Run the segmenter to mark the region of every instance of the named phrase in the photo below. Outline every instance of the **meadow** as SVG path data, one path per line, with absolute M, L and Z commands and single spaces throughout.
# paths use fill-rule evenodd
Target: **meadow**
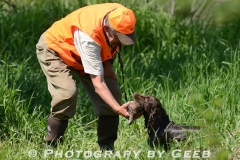
M 170 17 L 156 0 L 135 0 L 131 1 L 123 0 L 117 0 L 114 2 L 120 2 L 133 10 L 137 18 L 136 32 L 137 36 L 137 43 L 132 46 L 124 46 L 121 53 L 124 64 L 124 74 L 125 82 L 123 83 L 118 59 L 116 58 L 114 66 L 122 92 L 126 93 L 128 100 L 133 100 L 133 93 L 154 95 L 161 101 L 171 120 L 179 124 L 202 126 L 202 131 L 196 134 L 191 134 L 185 142 L 174 142 L 169 152 L 165 153 L 162 148 L 151 149 L 147 143 L 147 131 L 144 127 L 144 117 L 139 118 L 135 123 L 130 126 L 125 118 L 121 117 L 120 122 L 118 136 L 115 146 L 115 159 L 187 159 L 210 159 L 217 160 L 236 159 L 240 158 L 240 83 L 238 75 L 240 74 L 240 13 L 231 12 L 219 18 L 223 13 L 217 9 L 218 16 L 214 15 L 212 20 L 206 21 L 199 19 L 191 19 L 191 15 L 176 7 L 176 13 Z M 88 1 L 74 0 L 64 1 L 60 0 L 54 1 L 30 1 L 26 0 L 13 2 L 5 0 L 0 2 L 0 159 L 9 159 L 14 160 L 25 159 L 114 159 L 106 154 L 101 155 L 98 151 L 96 127 L 96 117 L 94 117 L 90 102 L 86 93 L 78 81 L 79 95 L 76 116 L 71 120 L 65 136 L 65 143 L 54 150 L 43 145 L 43 139 L 45 135 L 47 117 L 49 116 L 51 96 L 48 92 L 45 77 L 36 58 L 35 46 L 41 34 L 54 22 L 77 8 L 95 3 L 112 2 L 105 0 L 94 0 Z M 231 1 L 224 4 L 225 10 L 228 3 L 233 7 L 240 5 Z M 194 156 L 194 152 L 198 153 L 199 157 Z M 206 156 L 210 152 L 210 157 Z M 95 152 L 95 156 L 91 153 Z

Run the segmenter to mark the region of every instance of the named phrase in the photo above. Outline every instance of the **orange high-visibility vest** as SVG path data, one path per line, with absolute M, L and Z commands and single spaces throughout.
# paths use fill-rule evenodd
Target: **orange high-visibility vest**
M 97 4 L 84 7 L 77 10 L 71 13 L 64 18 L 60 20 L 55 22 L 44 34 L 44 38 L 46 42 L 48 48 L 53 50 L 57 52 L 60 58 L 68 65 L 72 67 L 77 70 L 83 70 L 83 67 L 81 63 L 81 59 L 79 54 L 74 44 L 74 40 L 73 35 L 76 28 L 80 29 L 83 32 L 90 36 L 96 43 L 100 45 L 101 49 L 101 53 L 100 53 L 102 61 L 103 62 L 107 60 L 112 58 L 116 51 L 111 52 L 108 44 L 104 34 L 103 26 L 102 26 L 105 15 L 109 12 L 116 8 L 120 7 L 124 7 L 123 5 L 115 3 L 106 3 L 102 4 Z

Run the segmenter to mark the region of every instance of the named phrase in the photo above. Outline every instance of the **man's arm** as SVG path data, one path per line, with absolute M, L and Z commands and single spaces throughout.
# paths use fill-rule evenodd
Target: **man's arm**
M 131 102 L 124 103 L 121 107 L 118 103 L 114 98 L 110 91 L 109 90 L 106 84 L 102 75 L 90 75 L 92 81 L 95 88 L 96 93 L 111 107 L 114 111 L 120 115 L 121 115 L 128 119 L 129 117 L 129 113 L 127 111 L 127 107 Z
M 109 90 L 104 80 L 104 78 L 103 74 L 116 80 L 117 79 L 112 67 L 111 63 L 107 61 L 103 63 L 102 63 L 101 59 L 100 54 L 101 49 L 99 45 L 94 42 L 90 37 L 79 30 L 77 28 L 74 33 L 74 43 L 81 57 L 82 63 L 83 64 L 85 73 L 89 74 L 91 78 L 93 84 L 95 88 L 96 93 L 98 93 L 101 98 L 117 113 L 123 116 L 128 119 L 129 115 L 127 111 L 127 107 L 130 103 L 131 102 L 126 103 L 121 106 L 118 103 L 114 98 L 110 91 Z

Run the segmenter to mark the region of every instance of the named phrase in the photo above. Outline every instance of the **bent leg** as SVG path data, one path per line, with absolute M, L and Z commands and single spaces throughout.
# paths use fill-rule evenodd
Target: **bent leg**
M 37 57 L 39 61 L 41 67 L 47 79 L 48 89 L 50 93 L 52 98 L 51 105 L 51 114 L 48 119 L 48 125 L 47 123 L 48 132 L 45 141 L 50 142 L 58 140 L 63 136 L 68 124 L 68 119 L 72 118 L 76 111 L 77 97 L 78 93 L 75 81 L 73 78 L 71 68 L 68 67 L 57 54 L 56 52 L 47 48 L 42 35 L 36 47 L 37 47 Z
M 113 150 L 114 148 L 114 142 L 116 141 L 119 121 L 119 115 L 111 109 L 111 107 L 104 102 L 101 98 L 96 92 L 89 75 L 80 75 L 80 80 L 83 86 L 87 92 L 90 98 L 94 110 L 94 114 L 99 117 L 98 122 L 97 134 L 98 136 L 98 143 L 100 147 L 101 150 L 107 149 L 108 150 Z M 122 96 L 121 92 L 116 80 L 112 79 L 108 77 L 104 77 L 107 85 L 112 94 L 118 103 L 121 104 L 121 100 Z

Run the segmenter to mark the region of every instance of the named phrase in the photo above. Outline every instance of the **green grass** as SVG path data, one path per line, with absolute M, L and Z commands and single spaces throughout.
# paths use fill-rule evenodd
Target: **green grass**
M 125 84 L 122 85 L 120 67 L 117 59 L 114 65 L 122 91 L 127 93 L 128 100 L 133 100 L 132 96 L 134 92 L 153 95 L 160 99 L 172 121 L 185 125 L 198 125 L 204 127 L 200 133 L 192 135 L 184 142 L 174 142 L 169 152 L 162 154 L 162 159 L 171 159 L 180 154 L 176 159 L 184 159 L 184 150 L 187 157 L 188 151 L 198 151 L 201 156 L 206 150 L 211 152 L 211 159 L 224 160 L 231 156 L 234 160 L 240 154 L 236 151 L 240 148 L 240 126 L 239 105 L 240 95 L 239 91 L 240 83 L 238 76 L 240 72 L 240 35 L 239 28 L 240 22 L 237 16 L 228 23 L 218 26 L 213 24 L 205 27 L 197 22 L 192 23 L 188 26 L 183 24 L 183 17 L 174 16 L 170 18 L 157 7 L 158 0 L 147 3 L 143 1 L 122 1 L 122 3 L 130 7 L 135 11 L 137 19 L 137 26 L 136 30 L 138 41 L 136 45 L 123 47 L 122 53 L 125 69 Z M 0 159 L 84 159 L 84 151 L 92 151 L 98 156 L 98 152 L 96 129 L 96 117 L 93 116 L 90 101 L 79 83 L 80 90 L 76 116 L 71 120 L 65 136 L 65 143 L 54 150 L 43 145 L 43 139 L 45 135 L 46 121 L 49 114 L 51 97 L 48 92 L 45 78 L 38 63 L 35 53 L 35 46 L 42 32 L 48 28 L 52 23 L 76 8 L 89 4 L 108 1 L 90 1 L 86 2 L 78 1 L 64 2 L 60 0 L 52 2 L 48 1 L 26 1 L 17 2 L 18 9 L 16 14 L 11 8 L 0 2 L 0 88 Z M 121 116 L 118 137 L 115 146 L 115 159 L 134 159 L 134 152 L 139 152 L 137 159 L 145 160 L 155 153 L 154 159 L 159 159 L 158 155 L 162 148 L 152 150 L 147 144 L 147 132 L 143 125 L 144 121 L 142 117 L 129 127 L 126 119 Z M 36 158 L 31 158 L 28 154 L 34 148 L 37 152 Z M 123 156 L 126 151 L 131 151 L 131 157 Z M 101 159 L 112 159 L 102 155 Z M 176 148 L 182 151 L 176 153 Z M 83 151 L 79 156 L 80 151 Z

